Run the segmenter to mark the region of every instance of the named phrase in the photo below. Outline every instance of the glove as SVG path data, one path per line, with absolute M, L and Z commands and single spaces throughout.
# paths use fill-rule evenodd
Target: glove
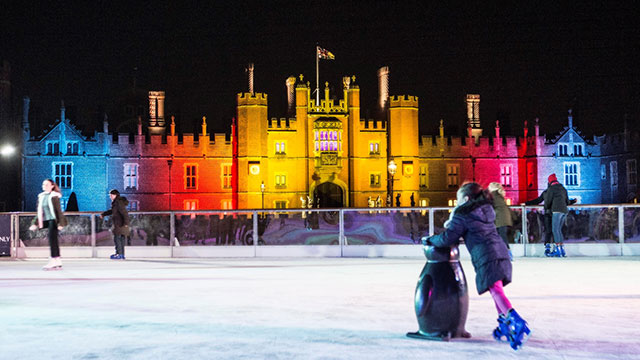
M 433 246 L 433 245 L 430 241 L 430 237 L 429 237 L 426 236 L 421 238 L 421 243 L 422 241 L 423 246 Z

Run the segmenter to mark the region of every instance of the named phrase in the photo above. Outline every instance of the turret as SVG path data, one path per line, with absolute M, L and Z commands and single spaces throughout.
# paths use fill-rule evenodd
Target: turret
M 294 76 L 290 76 L 286 81 L 287 95 L 287 104 L 288 102 L 287 111 L 287 116 L 290 117 L 295 115 L 296 97 L 296 91 L 295 87 L 296 79 Z
M 253 63 L 249 63 L 246 69 L 247 74 L 248 78 L 248 91 L 250 94 L 254 94 L 254 65 Z
M 149 124 L 148 128 L 150 134 L 158 135 L 162 135 L 165 131 L 164 107 L 165 93 L 164 91 L 149 91 Z
M 388 108 L 389 94 L 389 73 L 390 75 L 389 67 L 385 66 L 379 69 L 377 73 L 378 79 L 379 98 L 378 99 L 378 112 L 380 120 L 385 120 Z
M 479 113 L 480 95 L 478 94 L 467 94 L 466 99 L 468 124 L 471 129 L 473 138 L 474 136 L 476 143 L 481 135 L 482 137 L 482 132 Z

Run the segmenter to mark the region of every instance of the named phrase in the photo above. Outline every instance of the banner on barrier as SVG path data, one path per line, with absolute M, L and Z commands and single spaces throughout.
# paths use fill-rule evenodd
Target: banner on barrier
M 0 256 L 11 256 L 11 217 L 10 213 L 5 215 L 0 215 Z

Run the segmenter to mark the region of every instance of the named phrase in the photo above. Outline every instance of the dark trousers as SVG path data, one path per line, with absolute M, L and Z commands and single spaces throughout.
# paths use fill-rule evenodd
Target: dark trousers
M 508 234 L 509 226 L 502 226 L 497 228 L 499 234 L 507 246 L 508 250 L 510 248 L 508 238 Z
M 545 244 L 549 244 L 553 242 L 552 220 L 552 214 L 550 213 L 546 213 L 543 215 L 544 225 L 544 242 Z
M 115 235 L 114 233 L 114 239 L 116 254 L 119 254 L 124 255 L 124 251 L 125 243 L 126 239 L 124 235 Z
M 43 222 L 44 227 L 48 228 L 48 241 L 49 241 L 51 257 L 59 257 L 60 255 L 59 245 L 58 238 L 58 229 L 56 220 L 48 220 Z

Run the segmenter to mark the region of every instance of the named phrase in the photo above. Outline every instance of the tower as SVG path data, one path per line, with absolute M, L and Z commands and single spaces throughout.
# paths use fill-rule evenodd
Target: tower
M 418 114 L 418 97 L 414 96 L 401 95 L 389 97 L 389 122 L 387 126 L 389 139 L 388 161 L 393 159 L 397 167 L 397 173 L 392 177 L 389 188 L 393 191 L 392 198 L 394 199 L 399 193 L 402 199 L 407 199 L 412 192 L 418 192 L 419 188 L 419 177 L 413 171 L 418 166 L 419 150 L 418 137 L 419 139 Z
M 269 188 L 268 178 L 264 177 L 267 172 L 267 162 L 262 159 L 267 153 L 267 113 L 268 107 L 267 94 L 261 93 L 238 93 L 237 98 L 237 124 L 238 150 L 237 154 L 238 178 L 238 208 L 262 208 L 260 197 L 261 193 L 266 194 L 261 188 L 261 183 L 265 183 L 265 189 Z

